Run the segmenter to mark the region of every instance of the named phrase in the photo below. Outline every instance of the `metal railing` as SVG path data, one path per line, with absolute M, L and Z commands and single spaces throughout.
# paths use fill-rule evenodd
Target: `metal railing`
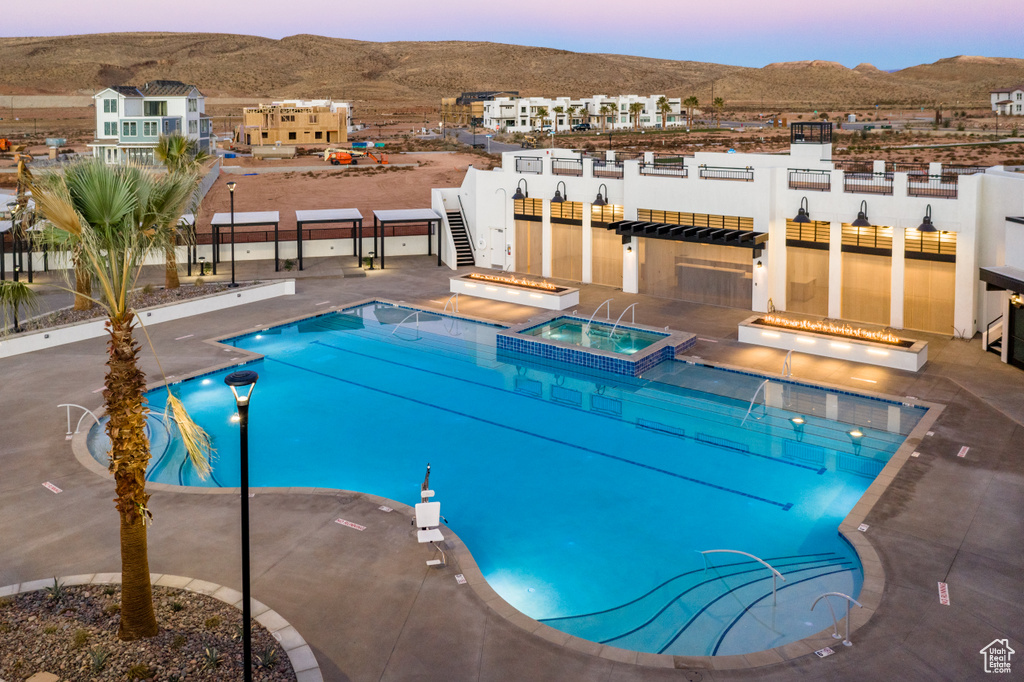
M 961 165 L 943 164 L 942 169 L 943 175 L 963 175 L 982 174 L 986 172 L 987 167 L 974 165 Z
M 612 329 L 609 333 L 609 338 L 613 337 L 614 333 L 619 325 L 622 319 L 626 312 L 632 310 L 631 324 L 635 324 L 635 307 L 638 303 L 631 303 L 627 308 L 623 310 L 613 326 Z M 610 312 L 610 305 L 609 310 Z
M 678 177 L 683 178 L 688 178 L 688 171 L 681 157 L 678 161 L 660 161 L 656 160 L 652 163 L 641 162 L 639 166 L 640 174 L 648 176 Z
M 816 598 L 811 607 L 811 612 L 821 599 L 831 596 L 843 597 L 846 601 L 846 614 L 845 618 L 846 622 L 845 635 L 842 642 L 846 646 L 852 646 L 849 636 L 850 628 L 850 607 L 851 603 L 855 604 L 862 609 L 863 605 L 848 595 L 838 592 L 831 592 L 823 594 Z M 842 638 L 838 631 L 838 621 L 830 601 L 826 600 L 826 602 L 829 606 L 833 621 L 834 629 L 832 636 L 835 640 Z
M 982 337 L 983 343 L 983 347 L 988 351 L 994 343 L 1001 340 L 1003 335 L 1003 327 L 1002 322 L 1003 316 L 1000 315 L 989 323 L 988 323 Z M 993 327 L 998 324 L 999 325 L 996 331 L 993 331 Z
M 907 194 L 914 197 L 957 198 L 958 192 L 957 175 L 908 175 L 907 182 Z
M 450 304 L 452 305 L 452 309 L 454 313 L 458 313 L 458 306 L 459 294 L 460 293 L 456 292 L 449 297 L 445 304 L 443 309 L 443 313 L 447 313 Z
M 593 176 L 601 178 L 620 179 L 624 178 L 624 171 L 623 164 L 618 161 L 610 161 L 602 159 L 595 159 L 593 167 Z
M 930 166 L 928 163 L 916 162 L 886 162 L 886 172 L 905 172 L 912 175 L 928 175 Z
M 847 193 L 859 193 L 893 195 L 893 173 L 866 173 L 845 171 L 843 177 L 843 190 Z
M 552 172 L 554 175 L 582 177 L 583 173 L 583 162 L 581 158 L 574 159 L 558 158 L 552 158 Z
M 698 551 L 704 558 L 705 572 L 708 567 L 706 554 L 711 553 L 733 553 L 742 555 L 753 559 L 769 569 L 772 573 L 773 581 L 773 605 L 776 605 L 776 589 L 777 579 L 780 578 L 785 582 L 785 577 L 777 570 L 765 561 L 757 556 L 737 550 L 721 549 Z
M 813 191 L 831 191 L 831 172 L 826 170 L 800 169 L 789 169 L 788 182 L 788 187 L 791 189 Z
M 591 325 L 595 317 L 602 307 L 607 306 L 607 317 L 606 319 L 610 320 L 610 304 L 613 299 L 609 298 L 602 302 L 595 310 L 590 317 L 588 321 L 583 330 L 584 333 L 588 332 Z
M 716 167 L 701 165 L 699 168 L 699 177 L 702 179 L 709 179 L 739 181 L 751 182 L 754 181 L 754 169 L 751 167 L 740 168 L 732 167 Z
M 741 427 L 743 426 L 750 415 L 754 406 L 758 393 L 762 393 L 764 401 L 764 413 L 762 417 L 767 413 L 767 402 L 766 387 L 769 382 L 770 381 L 766 379 L 756 388 L 751 400 L 746 414 L 741 422 Z
M 69 439 L 74 434 L 79 433 L 80 427 L 82 422 L 87 416 L 91 416 L 95 420 L 96 424 L 100 424 L 99 418 L 91 411 L 87 408 L 76 404 L 59 404 L 58 407 L 63 407 L 67 409 L 67 431 L 66 435 Z M 71 416 L 70 414 L 71 408 L 76 408 L 82 410 L 83 412 L 75 426 L 74 433 L 71 429 Z
M 515 172 L 522 173 L 543 174 L 543 159 L 539 157 L 521 157 L 517 156 L 515 159 Z

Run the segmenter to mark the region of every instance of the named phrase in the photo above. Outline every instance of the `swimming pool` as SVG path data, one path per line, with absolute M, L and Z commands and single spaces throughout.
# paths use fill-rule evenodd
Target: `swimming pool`
M 427 461 L 432 465 L 431 485 L 452 528 L 470 549 L 488 583 L 519 611 L 569 633 L 628 649 L 691 655 L 744 653 L 776 646 L 813 634 L 832 624 L 827 608 L 809 612 L 810 600 L 827 590 L 856 595 L 862 582 L 859 561 L 835 529 L 923 413 L 923 409 L 790 383 L 771 382 L 766 391 L 769 407 L 747 408 L 763 377 L 667 360 L 640 378 L 609 374 L 496 350 L 499 327 L 431 314 L 400 324 L 412 310 L 376 303 L 234 338 L 229 343 L 266 356 L 249 367 L 260 373 L 250 410 L 250 485 L 326 487 L 364 491 L 414 505 Z M 181 456 L 177 442 L 154 433 L 150 480 L 189 485 L 238 486 L 238 456 L 233 397 L 222 381 L 226 371 L 183 382 L 176 388 L 195 418 L 211 433 L 218 451 L 212 480 L 200 483 Z M 709 571 L 699 550 L 736 549 L 765 558 L 786 576 L 773 609 L 769 573 L 741 555 L 708 555 Z M 92 433 L 92 450 L 103 452 L 102 434 Z M 148 396 L 154 408 L 164 404 L 163 390 Z
M 598 322 L 589 323 L 570 317 L 558 317 L 535 327 L 523 330 L 518 333 L 552 340 L 556 340 L 582 347 L 608 351 L 628 355 L 632 355 L 669 336 L 667 333 L 659 333 L 623 327 L 616 328 L 612 325 Z

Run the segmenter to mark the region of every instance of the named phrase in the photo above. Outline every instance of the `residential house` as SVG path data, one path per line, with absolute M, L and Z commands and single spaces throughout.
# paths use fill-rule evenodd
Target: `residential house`
M 1024 115 L 1024 84 L 1014 86 L 990 91 L 991 104 L 992 110 L 1001 115 L 1015 115 L 1020 116 Z
M 348 134 L 352 129 L 352 107 L 350 103 L 330 100 L 285 100 L 243 109 L 243 123 L 236 132 L 236 142 L 249 145 L 271 145 L 275 144 L 294 145 L 342 145 L 348 142 Z
M 497 97 L 483 104 L 483 127 L 502 132 L 528 132 L 547 129 L 570 130 L 574 124 L 589 123 L 597 130 L 613 130 L 670 127 L 686 125 L 685 115 L 679 98 L 666 98 L 669 108 L 664 118 L 657 104 L 663 95 L 640 96 L 636 95 L 623 95 L 617 96 L 596 95 L 585 98 L 558 97 L 554 98 L 531 97 L 523 98 Z M 639 114 L 634 114 L 630 106 L 639 102 L 641 106 Z

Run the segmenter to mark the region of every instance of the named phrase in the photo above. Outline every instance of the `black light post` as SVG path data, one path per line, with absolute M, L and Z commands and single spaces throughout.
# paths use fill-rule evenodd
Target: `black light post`
M 231 222 L 230 226 L 231 234 L 231 269 L 232 277 L 231 282 L 228 286 L 233 289 L 238 286 L 235 280 L 235 252 L 234 197 L 234 193 L 236 184 L 233 180 L 227 183 L 230 196 L 230 208 Z
M 249 401 L 258 377 L 258 373 L 251 371 L 237 371 L 226 376 L 224 381 L 231 389 L 236 401 L 240 436 L 240 462 L 242 565 L 242 581 L 243 655 L 244 677 L 245 682 L 251 682 L 252 678 L 250 564 L 249 533 L 248 437 L 247 430 Z M 239 393 L 239 388 L 249 387 L 244 395 Z
M 19 231 L 15 221 L 20 207 L 17 202 L 12 201 L 6 204 L 11 218 L 12 254 L 12 261 L 13 281 L 17 282 L 21 280 L 19 278 L 20 264 L 20 246 Z

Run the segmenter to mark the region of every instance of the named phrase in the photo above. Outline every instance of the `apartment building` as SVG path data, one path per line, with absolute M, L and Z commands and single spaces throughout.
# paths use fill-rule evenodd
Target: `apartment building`
M 178 133 L 196 141 L 202 150 L 211 151 L 211 121 L 205 114 L 205 98 L 196 86 L 173 80 L 155 80 L 138 87 L 129 85 L 111 86 L 93 96 L 96 115 L 96 131 L 94 140 L 89 143 L 94 155 L 109 164 L 120 164 L 130 162 L 155 164 L 154 150 L 160 136 Z
M 528 132 L 547 129 L 568 130 L 574 125 L 588 123 L 598 130 L 669 127 L 686 125 L 686 113 L 683 109 L 679 98 L 668 98 L 661 95 L 640 96 L 636 95 L 623 95 L 617 96 L 596 95 L 585 98 L 571 98 L 567 97 L 547 98 L 536 97 L 522 98 L 496 97 L 483 103 L 483 127 L 502 132 Z M 663 112 L 660 103 L 663 98 L 667 109 Z
M 352 107 L 350 103 L 330 100 L 285 100 L 243 109 L 243 121 L 236 131 L 236 142 L 249 145 L 271 145 L 275 144 L 294 145 L 310 144 L 343 145 L 348 142 L 348 134 L 352 129 Z
M 441 98 L 441 115 L 442 125 L 457 126 L 465 126 L 482 123 L 484 116 L 484 107 L 486 102 L 501 98 L 517 98 L 519 94 L 517 91 L 480 91 L 476 92 L 463 92 L 459 97 Z

